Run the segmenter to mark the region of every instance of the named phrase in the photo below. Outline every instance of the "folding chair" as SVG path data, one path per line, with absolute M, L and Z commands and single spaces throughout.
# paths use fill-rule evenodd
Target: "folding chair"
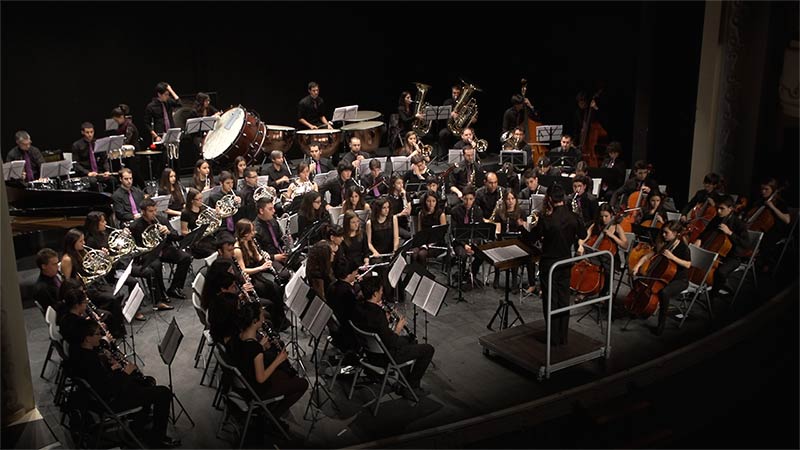
M 196 368 L 202 356 L 204 345 L 213 346 L 214 342 L 210 334 L 208 327 L 207 316 L 206 312 L 202 307 L 200 303 L 200 297 L 196 292 L 192 292 L 192 304 L 200 321 L 204 328 L 199 341 L 195 356 L 195 362 L 194 367 Z M 208 369 L 212 355 L 209 351 L 208 357 L 204 359 L 204 370 L 200 381 L 202 386 Z
M 287 433 L 269 409 L 268 405 L 283 400 L 284 395 L 262 399 L 242 375 L 238 368 L 232 365 L 226 359 L 223 348 L 219 345 L 214 345 L 213 352 L 222 369 L 224 376 L 230 377 L 231 383 L 230 390 L 221 394 L 225 404 L 221 421 L 217 431 L 217 438 L 223 429 L 225 424 L 231 416 L 229 408 L 232 404 L 243 413 L 247 414 L 240 436 L 238 448 L 242 448 L 253 413 L 261 409 L 288 441 L 289 437 Z
M 678 327 L 680 328 L 688 317 L 691 310 L 698 297 L 702 294 L 705 296 L 706 304 L 709 313 L 709 317 L 713 322 L 713 315 L 711 301 L 709 294 L 711 287 L 708 283 L 708 276 L 711 270 L 718 258 L 719 254 L 703 249 L 692 244 L 689 245 L 691 261 L 691 266 L 699 271 L 703 276 L 699 284 L 689 281 L 689 286 L 681 294 L 681 304 L 679 307 L 682 317 L 681 321 Z M 692 295 L 692 299 L 687 308 L 683 310 L 688 295 Z
M 79 395 L 82 391 L 87 393 L 89 403 L 86 408 L 80 408 L 79 413 L 88 413 L 94 421 L 90 428 L 95 430 L 95 441 L 91 448 L 100 448 L 99 446 L 101 435 L 105 436 L 110 427 L 116 425 L 139 448 L 146 448 L 129 427 L 128 422 L 132 420 L 133 415 L 141 412 L 143 408 L 140 406 L 120 412 L 115 412 L 91 386 L 85 379 L 78 377 L 72 377 L 78 389 L 73 395 Z M 84 432 L 88 431 L 82 425 L 80 434 L 82 442 Z M 84 423 L 88 417 L 82 417 Z
M 205 267 L 210 267 L 217 258 L 218 256 L 218 252 L 215 252 L 208 256 L 209 257 L 204 258 L 204 263 Z
M 752 247 L 752 252 L 749 259 L 746 263 L 741 263 L 734 271 L 734 272 L 742 270 L 744 271 L 735 291 L 734 295 L 731 301 L 730 306 L 734 304 L 744 282 L 747 277 L 748 273 L 752 273 L 753 278 L 753 282 L 756 288 L 758 288 L 757 276 L 754 263 L 760 249 L 760 245 L 764 235 L 764 233 L 759 231 L 754 231 L 748 230 L 748 241 Z
M 628 260 L 631 251 L 637 242 L 636 234 L 631 232 L 625 232 L 625 236 L 628 244 L 627 248 L 619 248 L 618 252 L 620 263 L 620 273 L 614 294 L 615 299 L 616 298 L 621 284 L 623 284 L 625 275 L 629 273 Z M 630 287 L 631 286 L 630 279 L 624 283 Z
M 61 359 L 61 363 L 66 359 L 63 344 L 63 338 L 60 334 L 56 322 L 57 312 L 51 307 L 49 305 L 45 313 L 45 320 L 48 326 L 48 330 L 50 342 L 42 368 L 40 375 L 40 378 L 45 378 L 44 375 L 46 367 L 48 362 L 53 361 L 51 358 L 54 350 L 55 350 Z
M 197 273 L 192 283 L 192 287 L 193 293 L 196 293 L 199 297 L 202 293 L 205 281 L 205 275 L 202 273 Z
M 373 416 L 377 416 L 381 398 L 383 397 L 387 382 L 390 376 L 394 375 L 393 381 L 400 384 L 411 392 L 416 403 L 419 403 L 419 399 L 402 372 L 403 367 L 408 367 L 412 369 L 417 359 L 411 360 L 398 364 L 385 346 L 377 333 L 369 333 L 358 328 L 350 320 L 349 323 L 355 332 L 358 341 L 364 350 L 369 354 L 382 355 L 386 358 L 386 362 L 383 366 L 369 362 L 367 357 L 361 358 L 349 393 L 348 398 L 352 398 L 353 392 L 357 381 L 359 377 L 366 369 L 375 374 L 382 376 L 381 387 L 378 395 L 372 400 L 361 406 L 366 407 L 375 401 L 375 407 L 373 412 Z

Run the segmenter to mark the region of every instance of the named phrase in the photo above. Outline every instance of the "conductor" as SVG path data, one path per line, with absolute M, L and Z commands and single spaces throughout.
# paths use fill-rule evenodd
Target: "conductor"
M 540 260 L 540 279 L 544 313 L 548 314 L 547 304 L 548 280 L 548 275 L 555 262 L 572 257 L 571 248 L 576 247 L 579 239 L 585 239 L 587 235 L 586 230 L 581 218 L 565 206 L 565 191 L 559 184 L 554 184 L 548 191 L 545 200 L 545 210 L 535 226 L 529 231 L 523 229 L 522 238 L 532 244 L 538 241 L 542 240 L 542 254 Z M 553 273 L 553 296 L 552 303 L 554 308 L 558 309 L 569 305 L 571 264 L 565 264 L 556 268 Z M 552 342 L 554 346 L 567 344 L 568 336 L 569 311 L 552 316 Z M 523 226 L 525 222 L 521 217 L 517 222 Z

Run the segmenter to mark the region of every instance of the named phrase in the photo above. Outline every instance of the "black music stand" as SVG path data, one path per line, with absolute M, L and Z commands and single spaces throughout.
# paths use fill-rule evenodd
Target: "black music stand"
M 171 366 L 178 348 L 184 336 L 174 316 L 168 327 L 162 340 L 158 345 L 158 349 L 163 362 L 168 366 L 168 378 L 169 382 L 168 386 L 171 393 L 171 415 L 170 420 L 174 426 L 180 416 L 185 413 L 187 418 L 194 427 L 194 422 L 174 392 L 172 379 Z M 176 417 L 175 413 L 175 404 L 176 400 L 181 411 Z
M 186 121 L 186 129 L 185 134 L 188 135 L 202 132 L 211 131 L 214 129 L 215 124 L 219 118 L 214 116 L 208 116 L 204 117 L 191 118 Z
M 487 326 L 488 329 L 494 331 L 491 326 L 498 317 L 500 320 L 500 330 L 505 329 L 514 325 L 518 319 L 523 324 L 525 323 L 512 301 L 509 300 L 510 288 L 510 271 L 515 269 L 528 262 L 531 257 L 531 251 L 528 246 L 516 239 L 505 240 L 487 243 L 477 247 L 477 251 L 484 258 L 492 263 L 496 270 L 502 270 L 506 272 L 505 281 L 505 298 L 501 301 L 499 305 Z M 509 312 L 509 307 L 514 311 L 516 317 L 509 326 L 508 320 Z
M 314 342 L 313 359 L 315 370 L 315 380 L 312 386 L 310 397 L 304 415 L 304 419 L 308 420 L 308 413 L 313 407 L 312 416 L 312 420 L 314 425 L 318 419 L 318 415 L 324 405 L 329 401 L 338 412 L 338 406 L 324 383 L 320 383 L 320 372 L 318 351 L 323 332 L 333 313 L 332 309 L 323 301 L 315 295 L 307 309 L 308 311 L 302 321 L 303 325 L 310 333 Z M 327 398 L 321 402 L 321 390 Z
M 187 234 L 188 235 L 184 236 L 178 244 L 178 247 L 183 250 L 189 248 L 202 238 L 209 224 L 203 224 Z
M 536 135 L 537 141 L 542 142 L 546 142 L 555 141 L 560 139 L 563 133 L 563 125 L 543 125 L 536 127 Z
M 496 225 L 492 223 L 478 222 L 479 223 L 461 224 L 453 224 L 452 232 L 453 240 L 463 242 L 474 242 L 477 240 L 488 241 L 493 239 L 496 231 Z M 461 262 L 459 257 L 458 270 L 458 292 L 457 303 L 466 301 L 463 296 L 463 270 L 466 270 L 466 263 L 464 269 L 461 268 Z

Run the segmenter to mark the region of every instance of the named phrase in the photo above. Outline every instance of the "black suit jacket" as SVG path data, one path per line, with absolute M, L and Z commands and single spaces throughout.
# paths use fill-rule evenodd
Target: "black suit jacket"
M 41 152 L 37 147 L 31 146 L 28 151 L 29 157 L 31 162 L 31 166 L 34 177 L 34 179 L 38 179 L 40 175 L 40 167 L 45 161 Z M 10 150 L 7 156 L 7 162 L 19 160 L 24 160 L 25 152 L 16 146 Z M 33 180 L 25 180 L 29 182 Z
M 77 174 L 81 176 L 86 176 L 92 170 L 89 155 L 89 144 L 85 139 L 81 138 L 73 143 L 71 149 L 73 154 L 74 168 Z M 95 157 L 97 165 L 97 172 L 103 172 L 107 170 L 107 152 L 95 153 Z
M 48 306 L 55 308 L 58 301 L 58 288 L 54 279 L 45 276 L 40 273 L 34 285 L 34 300 L 38 301 L 46 311 Z
M 112 195 L 115 216 L 117 220 L 125 222 L 134 220 L 134 216 L 132 210 L 129 197 L 129 192 L 121 186 L 119 186 Z M 132 186 L 131 191 L 139 213 L 141 213 L 139 206 L 144 199 L 144 193 L 137 186 Z
M 367 301 L 363 301 L 358 303 L 354 309 L 352 320 L 355 325 L 361 330 L 372 333 L 376 333 L 392 355 L 401 345 L 402 341 L 398 335 L 390 328 L 385 311 L 378 305 Z

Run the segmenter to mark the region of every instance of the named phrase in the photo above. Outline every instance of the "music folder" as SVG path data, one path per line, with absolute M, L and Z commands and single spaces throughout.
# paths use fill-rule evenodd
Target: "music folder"
M 4 180 L 17 179 L 21 179 L 25 164 L 25 160 L 10 161 L 12 162 L 3 163 L 3 170 Z
M 131 259 L 123 273 L 119 278 L 115 286 L 115 289 L 112 295 L 116 296 L 127 279 L 129 277 L 132 270 L 133 259 Z
M 141 288 L 138 282 L 130 294 L 128 299 L 125 303 L 123 307 L 123 315 L 127 322 L 131 323 L 139 308 L 144 297 L 144 293 Z
M 207 228 L 209 224 L 203 224 L 187 234 L 179 243 L 179 248 L 184 249 L 191 247 L 194 243 L 201 239 Z
M 105 137 L 96 140 L 94 146 L 94 154 L 105 153 L 111 151 L 120 149 L 124 143 L 125 135 L 115 135 L 111 136 Z

